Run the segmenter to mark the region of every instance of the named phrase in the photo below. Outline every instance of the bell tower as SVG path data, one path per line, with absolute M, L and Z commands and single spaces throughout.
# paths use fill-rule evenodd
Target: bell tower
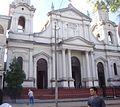
M 97 2 L 98 6 L 97 8 L 99 9 L 95 12 L 95 17 L 96 21 L 108 21 L 109 19 L 109 15 L 107 7 L 104 9 L 102 8 L 102 4 L 99 2 Z
M 21 33 L 28 34 L 33 33 L 33 18 L 35 10 L 35 9 L 32 4 L 32 7 L 30 4 L 30 0 L 14 0 L 14 3 L 13 1 L 11 5 L 10 3 L 9 10 L 9 14 L 12 18 L 10 30 L 11 31 L 15 33 L 18 33 L 16 32 Z
M 96 18 L 95 19 L 96 23 L 94 27 L 95 27 L 93 33 L 95 36 L 99 41 L 103 41 L 105 43 L 103 44 L 112 45 L 118 45 L 118 41 L 116 31 L 116 27 L 117 27 L 115 23 L 110 20 L 109 19 L 109 12 L 107 11 L 107 7 L 106 9 L 102 9 L 102 6 L 99 2 L 98 4 L 98 9 L 95 14 Z
M 7 44 L 7 69 L 9 69 L 9 65 L 13 59 L 15 57 L 16 57 L 20 64 L 22 69 L 25 73 L 26 75 L 26 79 L 33 76 L 33 68 L 32 61 L 33 43 L 33 18 L 35 10 L 34 6 L 30 4 L 30 0 L 15 0 L 10 4 L 9 9 L 9 16 L 11 17 L 11 21 L 10 28 L 8 33 Z

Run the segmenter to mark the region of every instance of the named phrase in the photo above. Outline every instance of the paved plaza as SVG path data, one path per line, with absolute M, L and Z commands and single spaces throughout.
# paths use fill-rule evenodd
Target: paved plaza
M 17 100 L 16 103 L 9 103 L 13 106 L 11 107 L 56 107 L 56 105 L 54 101 L 55 100 L 37 100 L 36 98 L 35 103 L 34 105 L 30 105 L 28 104 L 28 100 Z M 67 100 L 61 99 L 63 100 L 59 100 L 58 103 L 58 107 L 87 107 L 87 100 L 78 100 L 80 99 L 75 100 L 71 99 Z M 106 105 L 106 107 L 120 107 L 120 99 L 108 99 L 110 100 L 106 99 L 105 101 Z

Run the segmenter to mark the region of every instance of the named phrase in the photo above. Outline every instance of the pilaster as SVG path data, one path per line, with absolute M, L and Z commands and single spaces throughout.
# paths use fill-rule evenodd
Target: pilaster
M 88 57 L 89 52 L 87 51 L 85 52 L 86 60 L 86 68 L 87 72 L 86 81 L 86 85 L 90 87 L 91 85 L 92 87 L 92 79 L 90 67 L 89 55 Z
M 62 52 L 62 60 L 63 64 L 61 65 L 63 65 L 62 78 L 63 83 L 63 87 L 68 87 L 67 77 L 65 76 L 67 76 L 66 73 L 66 66 L 65 53 L 65 49 L 63 49 Z
M 30 48 L 29 55 L 29 77 L 33 77 L 34 79 L 33 70 L 33 61 L 32 54 L 33 54 L 31 49 Z
M 52 66 L 51 79 L 51 87 L 55 87 L 55 51 L 53 51 L 52 54 L 52 65 L 53 67 Z
M 95 68 L 94 56 L 94 52 L 92 51 L 90 52 L 91 58 L 92 70 L 91 68 L 92 72 L 92 85 L 94 86 L 98 86 L 98 80 Z
M 35 58 L 34 59 L 34 63 L 33 61 L 34 65 L 34 72 L 33 70 L 34 74 L 35 84 L 34 84 L 36 88 L 37 86 L 37 62 Z
M 68 87 L 74 87 L 74 82 L 72 76 L 72 71 L 71 58 L 71 50 L 68 50 L 68 67 L 69 67 L 68 71 L 69 69 L 68 74 Z

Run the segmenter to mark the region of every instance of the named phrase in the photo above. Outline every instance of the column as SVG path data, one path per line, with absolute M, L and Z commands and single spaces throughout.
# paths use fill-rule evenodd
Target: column
M 52 67 L 51 69 L 52 65 L 52 62 L 50 57 L 48 60 L 48 88 L 51 88 L 51 83 L 52 71 Z
M 92 86 L 91 76 L 91 72 L 89 60 L 88 51 L 85 52 L 86 60 L 86 65 L 87 75 L 86 79 L 87 79 L 86 83 L 88 83 L 85 85 L 89 86 Z
M 31 20 L 27 19 L 26 19 L 24 31 L 26 33 L 30 33 L 29 28 L 30 30 L 30 26 L 29 21 Z
M 29 75 L 29 64 L 28 59 L 24 59 L 23 62 L 23 69 L 26 75 L 26 79 L 28 79 Z
M 111 72 L 111 63 L 109 62 L 111 62 L 109 58 L 107 58 L 108 62 L 107 60 L 107 66 L 105 67 L 109 68 L 105 71 L 108 71 L 108 77 L 111 78 L 114 74 L 115 73 Z
M 34 63 L 33 61 L 34 65 L 34 71 L 33 72 L 35 73 L 33 73 L 35 81 L 35 82 L 34 86 L 37 87 L 37 63 L 35 57 L 34 59 Z
M 62 63 L 63 68 L 62 71 L 63 69 L 62 74 L 63 86 L 64 87 L 68 87 L 68 84 L 66 76 L 66 64 L 65 53 L 65 49 L 63 49 L 62 52 L 62 59 L 63 65 Z
M 29 24 L 30 22 L 29 26 L 30 24 L 30 31 L 29 32 L 33 33 L 33 17 L 31 18 Z M 34 14 L 33 15 L 34 17 Z
M 68 67 L 69 67 L 68 71 L 69 69 L 68 74 L 68 87 L 74 87 L 74 82 L 72 78 L 72 71 L 71 58 L 71 50 L 68 50 Z
M 92 70 L 92 76 L 93 82 L 93 86 L 98 86 L 98 80 L 97 82 L 98 79 L 96 73 L 96 69 L 94 68 L 96 68 L 94 60 L 94 58 L 93 54 L 94 54 L 92 50 L 91 53 L 91 58 Z
M 32 49 L 30 49 L 29 52 L 29 78 L 33 79 L 32 84 L 33 86 L 34 81 L 33 68 L 33 64 L 32 53 Z
M 32 54 L 32 50 L 30 48 L 29 55 L 29 77 L 34 77 L 33 74 L 33 63 Z
M 18 18 L 13 17 L 11 27 L 12 25 L 11 29 L 12 31 L 17 32 L 18 30 Z

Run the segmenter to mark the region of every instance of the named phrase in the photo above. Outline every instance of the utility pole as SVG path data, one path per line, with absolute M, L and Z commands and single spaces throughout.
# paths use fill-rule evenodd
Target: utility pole
M 56 107 L 58 107 L 58 87 L 57 74 L 57 44 L 56 31 L 56 21 L 55 23 L 55 33 L 54 31 L 55 37 L 55 101 Z

